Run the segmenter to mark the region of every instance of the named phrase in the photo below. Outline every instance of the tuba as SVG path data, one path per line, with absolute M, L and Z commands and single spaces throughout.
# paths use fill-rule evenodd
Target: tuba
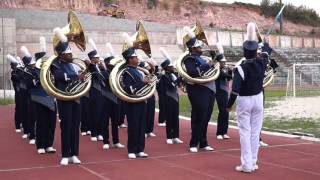
M 116 58 L 115 60 L 116 64 L 112 70 L 110 74 L 109 81 L 110 86 L 114 94 L 119 98 L 124 101 L 134 103 L 143 101 L 147 99 L 153 95 L 156 89 L 156 85 L 157 79 L 156 75 L 152 74 L 146 69 L 141 67 L 136 67 L 152 80 L 151 81 L 153 82 L 147 84 L 136 92 L 134 95 L 129 94 L 123 90 L 123 74 L 125 71 L 127 67 L 127 65 L 124 59 L 120 58 Z M 151 50 L 149 40 L 143 25 L 140 20 L 139 22 L 138 20 L 136 27 L 136 33 L 131 37 L 129 38 L 133 40 L 133 47 L 137 49 L 141 49 L 150 59 L 151 55 Z M 128 43 L 124 43 L 123 48 L 124 50 L 128 48 L 129 47 Z
M 73 82 L 69 84 L 67 88 L 63 91 L 55 87 L 54 82 L 54 78 L 50 70 L 51 65 L 57 57 L 55 54 L 47 59 L 43 59 L 39 65 L 41 70 L 40 73 L 40 80 L 41 84 L 44 89 L 49 95 L 54 97 L 60 100 L 68 101 L 80 98 L 82 96 L 90 89 L 91 85 L 91 73 L 87 73 L 84 76 L 84 80 L 78 80 Z M 75 43 L 78 48 L 82 51 L 84 51 L 86 47 L 86 43 L 84 34 L 83 29 L 77 17 L 74 12 L 70 11 L 68 15 L 68 23 L 62 30 L 68 39 L 69 42 Z M 79 70 L 79 73 L 86 73 L 86 65 L 81 59 L 74 59 L 73 64 L 77 66 Z M 59 43 L 59 38 L 55 36 L 53 39 L 53 46 L 56 47 Z
M 189 52 L 186 46 L 186 42 L 190 39 L 186 34 L 183 38 L 184 50 L 185 52 L 181 55 L 179 57 L 176 62 L 176 68 L 181 77 L 186 81 L 191 84 L 200 84 L 207 83 L 211 81 L 213 81 L 218 78 L 220 71 L 220 67 L 219 63 L 214 63 L 216 64 L 212 67 L 200 77 L 198 77 L 194 78 L 188 75 L 184 64 L 185 59 L 189 56 Z M 208 54 L 211 50 L 212 51 L 209 47 L 209 45 L 204 31 L 199 21 L 197 21 L 195 26 L 191 29 L 195 34 L 197 39 L 202 41 L 207 47 L 207 49 L 204 49 L 202 58 L 203 58 L 208 61 L 213 61 L 212 57 Z

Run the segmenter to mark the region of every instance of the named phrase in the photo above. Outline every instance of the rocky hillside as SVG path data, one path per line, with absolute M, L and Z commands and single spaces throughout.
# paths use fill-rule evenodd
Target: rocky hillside
M 119 5 L 120 9 L 125 10 L 126 18 L 134 20 L 140 19 L 148 21 L 174 24 L 181 27 L 187 25 L 193 25 L 196 19 L 200 20 L 203 26 L 224 29 L 239 31 L 245 30 L 246 24 L 250 21 L 255 21 L 259 26 L 261 31 L 265 31 L 270 27 L 273 22 L 273 18 L 266 18 L 260 15 L 259 10 L 239 4 L 225 5 L 227 4 L 202 3 L 198 0 L 135 0 L 44 0 L 0 0 L 0 7 L 5 8 L 18 8 L 39 9 L 43 9 L 61 11 L 72 9 L 82 12 L 96 14 L 105 8 L 104 6 L 105 2 L 113 2 Z M 313 31 L 318 31 L 314 27 L 296 24 L 286 21 L 284 16 L 284 28 L 285 34 L 292 35 L 309 35 Z M 153 4 L 149 2 L 158 2 Z

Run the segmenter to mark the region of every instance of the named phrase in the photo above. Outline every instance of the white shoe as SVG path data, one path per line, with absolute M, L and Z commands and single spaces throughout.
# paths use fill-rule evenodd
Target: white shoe
M 60 162 L 60 166 L 61 165 L 65 166 L 68 165 L 69 161 L 69 158 L 62 158 Z
M 189 151 L 193 153 L 197 153 L 198 151 L 197 147 L 190 147 Z
M 99 141 L 103 141 L 104 139 L 102 135 L 99 135 L 98 138 Z
M 173 139 L 167 139 L 166 142 L 168 144 L 173 144 Z
M 97 137 L 91 137 L 91 141 L 96 142 L 98 140 Z
M 81 164 L 81 162 L 78 158 L 77 156 L 73 156 L 70 158 L 70 162 L 74 164 Z
M 253 172 L 251 171 L 253 170 L 245 169 L 240 165 L 238 166 L 237 167 L 236 165 L 235 170 L 239 172 L 249 173 Z
M 35 139 L 31 139 L 29 142 L 29 144 L 34 145 L 35 143 Z
M 41 148 L 37 150 L 38 154 L 45 154 L 46 152 L 44 148 Z
M 226 133 L 224 136 L 223 134 L 223 138 L 226 139 L 230 139 L 230 135 L 229 137 Z
M 200 148 L 206 151 L 213 151 L 215 149 L 210 146 L 207 146 L 203 148 Z
M 136 159 L 136 155 L 133 153 L 129 153 L 128 156 L 129 159 Z
M 182 144 L 184 142 L 178 138 L 174 138 L 173 141 L 173 143 L 180 144 Z
M 19 133 L 22 132 L 21 129 L 15 129 L 15 132 Z
M 143 158 L 149 157 L 147 156 L 149 155 L 143 152 L 140 152 L 135 156 Z
M 103 147 L 104 150 L 108 150 L 110 148 L 109 144 L 104 144 Z
M 56 151 L 57 150 L 52 147 L 47 147 L 46 150 L 46 152 L 51 153 L 55 153 Z
M 253 170 L 252 171 L 258 170 L 259 168 L 260 167 L 256 164 L 253 165 Z
M 87 135 L 91 135 L 91 131 L 87 131 L 86 133 Z
M 158 123 L 158 126 L 161 127 L 165 127 L 166 125 L 166 123 Z
M 127 125 L 123 124 L 122 124 L 118 127 L 121 128 L 127 128 Z
M 113 147 L 118 148 L 124 148 L 125 146 L 124 145 L 120 143 L 117 143 L 113 145 Z
M 217 140 L 223 140 L 223 136 L 221 135 L 219 135 L 215 138 L 217 138 Z
M 83 136 L 86 136 L 88 134 L 85 132 L 81 132 L 82 137 Z
M 22 137 L 24 139 L 28 138 L 28 134 L 23 134 Z
M 151 132 L 152 133 L 147 133 L 147 137 L 156 137 L 156 135 L 155 134 Z
M 269 145 L 266 143 L 262 141 L 260 141 L 260 146 L 264 147 L 268 147 Z

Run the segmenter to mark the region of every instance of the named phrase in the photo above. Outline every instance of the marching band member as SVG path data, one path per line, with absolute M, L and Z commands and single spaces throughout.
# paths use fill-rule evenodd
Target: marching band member
M 134 103 L 126 102 L 126 112 L 128 124 L 128 158 L 133 159 L 137 157 L 148 157 L 148 154 L 144 153 L 145 143 L 146 114 L 146 101 Z M 139 62 L 135 48 L 133 46 L 133 42 L 127 37 L 127 44 L 130 44 L 129 48 L 125 49 L 122 53 L 122 55 L 126 61 L 127 65 L 127 69 L 125 71 L 123 75 L 123 82 L 124 90 L 129 94 L 134 94 L 138 90 L 142 88 L 146 83 L 150 83 L 150 80 L 145 76 L 144 78 L 137 68 Z
M 179 96 L 177 87 L 179 84 L 181 80 L 181 78 L 179 78 L 175 75 L 174 70 L 173 64 L 171 63 L 171 59 L 165 50 L 166 49 L 160 48 L 161 53 L 163 54 L 166 59 L 166 60 L 161 63 L 161 66 L 165 73 L 161 78 L 161 79 L 163 83 L 164 99 L 163 103 L 165 103 L 166 120 L 166 132 L 167 138 L 166 143 L 169 144 L 173 144 L 175 143 L 180 144 L 184 142 L 179 139 Z
M 92 74 L 92 84 L 90 89 L 89 92 L 90 116 L 91 116 L 89 124 L 90 124 L 91 136 L 91 141 L 103 140 L 101 129 L 102 125 L 101 126 L 102 120 L 101 121 L 102 101 L 102 96 L 101 89 L 105 87 L 105 79 L 101 73 L 100 69 L 99 69 L 98 65 L 100 62 L 100 56 L 97 51 L 96 45 L 92 39 L 89 39 L 89 43 L 91 46 L 93 50 L 88 53 L 88 56 L 90 60 L 89 69 L 89 70 Z
M 23 119 L 22 123 L 24 131 L 23 139 L 29 137 L 30 141 L 29 140 L 29 144 L 35 144 L 35 139 L 34 124 L 35 126 L 34 118 L 31 107 L 31 99 L 30 90 L 33 85 L 33 82 L 34 76 L 31 72 L 31 71 L 34 67 L 35 62 L 32 57 L 28 49 L 24 46 L 23 45 L 20 49 L 20 50 L 23 56 L 22 60 L 24 65 L 23 78 L 23 79 L 20 85 L 21 85 L 22 93 L 22 107 L 23 111 L 22 114 L 26 115 Z
M 45 92 L 40 83 L 40 69 L 34 68 L 32 73 L 35 75 L 35 82 L 34 86 L 31 90 L 31 100 L 33 103 L 33 111 L 35 112 L 36 122 L 36 145 L 38 154 L 43 154 L 47 152 L 50 153 L 54 153 L 57 151 L 53 147 L 54 136 L 56 124 L 56 104 L 54 98 L 50 96 Z M 35 60 L 40 61 L 45 56 L 46 52 L 46 43 L 44 37 L 40 37 L 40 51 L 35 54 Z
M 165 108 L 164 95 L 165 95 L 163 82 L 162 82 L 161 78 L 163 74 L 157 70 L 156 69 L 156 74 L 159 80 L 157 83 L 156 88 L 158 96 L 159 113 L 158 114 L 158 125 L 159 127 L 163 127 L 166 126 Z
M 8 54 L 7 57 L 8 60 L 10 60 L 11 72 L 11 79 L 12 83 L 15 93 L 15 112 L 14 116 L 15 126 L 15 131 L 17 132 L 21 132 L 22 115 L 21 108 L 21 101 L 22 101 L 21 97 L 20 82 L 22 78 L 21 75 L 22 70 L 20 68 L 22 67 L 19 67 L 19 63 L 12 55 Z
M 61 165 L 68 165 L 68 163 L 80 164 L 82 162 L 78 159 L 79 151 L 79 128 L 81 116 L 80 99 L 67 101 L 63 100 L 57 100 L 59 114 L 59 118 L 61 119 L 60 125 L 61 129 L 61 146 L 62 158 L 60 162 Z M 67 37 L 65 36 L 60 28 L 55 28 L 54 31 L 55 35 L 59 38 L 60 42 L 55 48 L 54 46 L 56 52 L 58 56 L 51 67 L 51 71 L 53 74 L 55 81 L 55 86 L 61 90 L 65 90 L 69 83 L 79 79 L 84 79 L 83 74 L 79 74 L 74 65 L 72 64 L 73 60 L 72 52 L 70 47 L 68 41 Z
M 211 117 L 212 112 L 215 98 L 215 93 L 216 89 L 214 80 L 210 82 L 205 84 L 187 84 L 187 90 L 189 99 L 192 107 L 191 116 L 191 126 L 192 134 L 190 142 L 190 152 L 194 153 L 198 152 L 198 146 L 202 149 L 206 151 L 213 151 L 214 149 L 208 144 L 207 137 L 207 129 L 209 121 Z M 190 40 L 186 42 L 187 47 L 190 53 L 189 54 L 184 61 L 187 73 L 192 77 L 199 77 L 205 72 L 213 66 L 213 62 L 210 60 L 208 64 L 203 58 L 201 58 L 203 42 L 197 39 L 195 35 L 189 27 L 184 27 L 190 38 Z
M 218 42 L 216 45 L 218 52 L 216 59 L 220 64 L 220 72 L 219 76 L 216 80 L 215 82 L 217 91 L 216 92 L 216 98 L 219 111 L 218 115 L 217 124 L 217 130 L 216 135 L 218 140 L 224 139 L 228 139 L 230 138 L 227 134 L 228 128 L 229 114 L 226 110 L 228 99 L 229 90 L 228 89 L 228 83 L 232 78 L 232 70 L 226 67 L 226 60 L 224 55 L 224 51 L 222 45 Z
M 258 44 L 256 38 L 256 27 L 255 23 L 250 22 L 247 27 L 247 40 L 243 43 L 244 57 L 246 58 L 245 62 L 238 66 L 235 71 L 232 87 L 232 91 L 227 106 L 227 111 L 230 111 L 232 106 L 237 98 L 237 118 L 239 129 L 241 149 L 241 165 L 235 168 L 237 171 L 249 173 L 259 168 L 258 167 L 257 163 L 259 147 L 259 135 L 262 127 L 263 115 L 263 84 L 264 74 L 272 51 L 268 43 L 264 43 L 260 57 L 257 57 Z
M 153 133 L 154 128 L 154 124 L 155 108 L 155 96 L 154 93 L 149 99 L 148 97 L 147 102 L 146 123 L 146 132 L 145 136 L 148 137 L 153 137 L 157 136 Z M 147 69 L 149 72 L 149 73 L 153 74 L 154 72 L 154 65 L 147 61 L 143 62 L 140 62 L 143 68 Z
M 106 68 L 102 73 L 102 74 L 106 80 L 106 86 L 102 89 L 103 103 L 102 105 L 103 109 L 102 114 L 101 116 L 103 121 L 102 126 L 103 144 L 103 149 L 107 150 L 110 146 L 109 137 L 109 123 L 111 119 L 111 126 L 112 138 L 113 146 L 117 148 L 124 148 L 124 144 L 123 146 L 119 141 L 118 122 L 119 122 L 120 114 L 120 107 L 118 103 L 118 99 L 114 94 L 111 89 L 109 82 L 109 76 L 111 71 L 115 64 L 114 60 L 115 54 L 114 56 L 114 51 L 110 43 L 107 43 L 107 47 L 109 50 L 109 52 L 104 60 L 104 61 Z

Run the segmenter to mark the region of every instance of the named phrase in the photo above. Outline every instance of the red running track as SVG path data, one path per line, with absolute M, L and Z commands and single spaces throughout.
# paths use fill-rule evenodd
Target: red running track
M 234 167 L 240 163 L 239 137 L 236 129 L 229 129 L 230 140 L 218 141 L 215 138 L 215 126 L 210 126 L 208 131 L 209 135 L 209 142 L 216 150 L 212 152 L 201 152 L 194 154 L 188 152 L 188 142 L 190 138 L 190 122 L 181 120 L 180 125 L 180 135 L 185 144 L 173 145 L 167 145 L 165 142 L 165 128 L 154 127 L 157 137 L 147 139 L 145 152 L 149 154 L 149 158 L 132 160 L 127 159 L 127 149 L 116 149 L 102 150 L 102 142 L 91 142 L 87 136 L 80 137 L 80 158 L 82 161 L 82 165 L 70 165 L 66 167 L 59 166 L 60 155 L 60 129 L 57 123 L 56 136 L 54 146 L 59 151 L 55 154 L 51 154 L 37 155 L 35 145 L 29 145 L 27 140 L 21 139 L 21 133 L 15 133 L 14 129 L 13 116 L 14 105 L 9 106 L 0 106 L 0 180 L 31 180 L 44 179 L 48 180 L 53 179 L 79 180 L 114 179 L 118 180 L 139 179 L 153 180 L 168 179 L 180 180 L 199 179 L 233 179 L 242 180 L 259 179 L 274 180 L 279 179 L 283 180 L 287 179 L 316 180 L 320 180 L 320 144 L 312 142 L 289 138 L 267 135 L 263 135 L 263 139 L 272 146 L 261 149 L 259 157 L 259 169 L 253 173 L 249 174 L 235 172 Z M 120 141 L 126 145 L 126 129 L 120 129 Z

